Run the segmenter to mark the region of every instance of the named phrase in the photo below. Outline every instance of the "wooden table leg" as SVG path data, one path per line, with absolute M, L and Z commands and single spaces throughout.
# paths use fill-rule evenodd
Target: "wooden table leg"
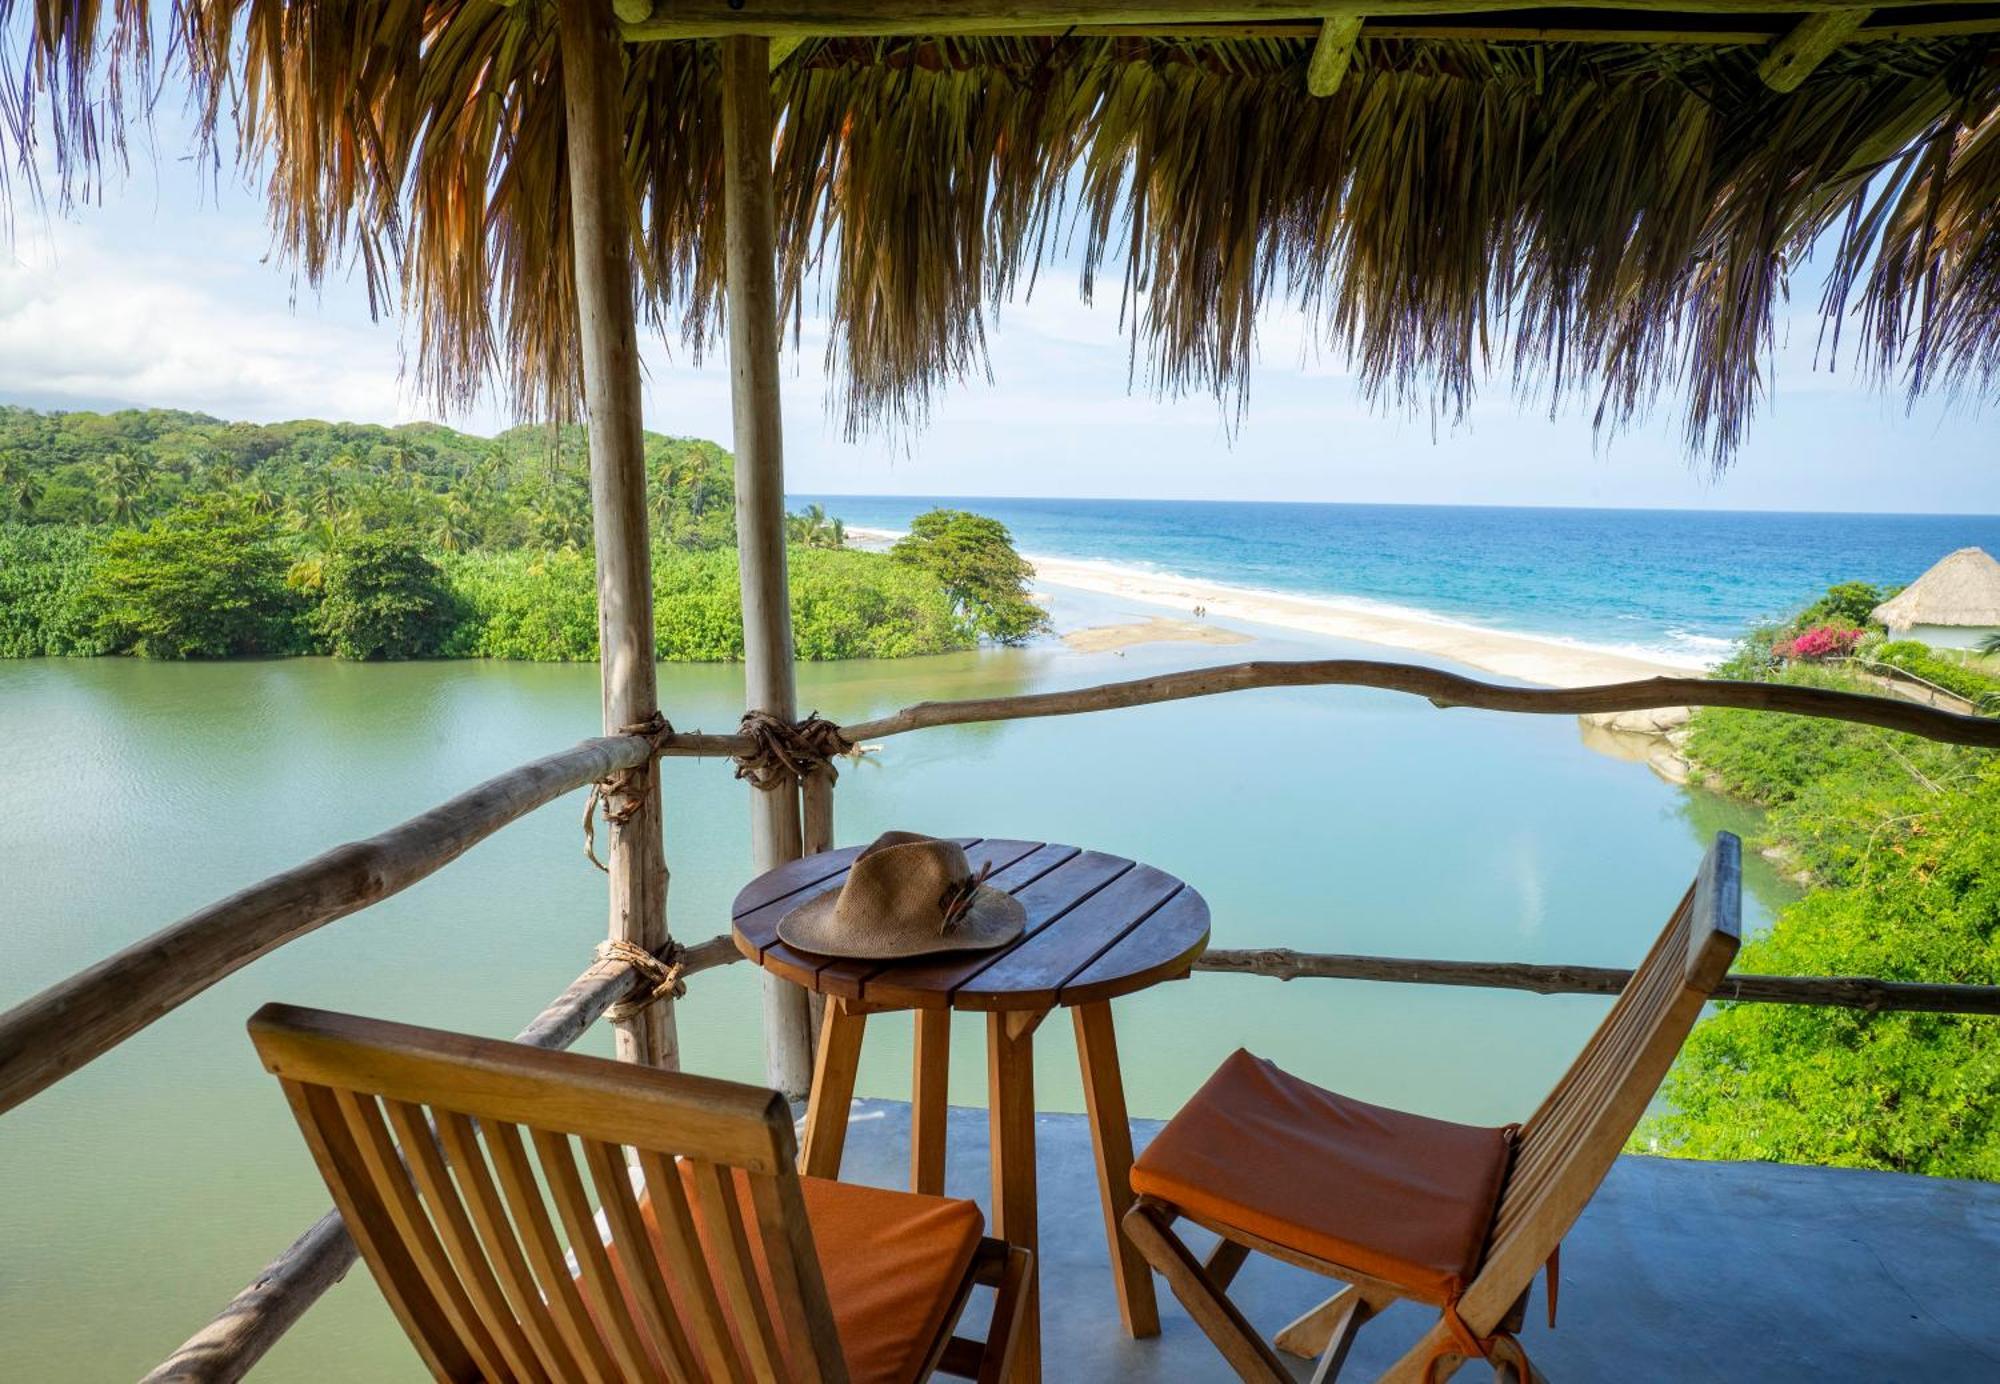
M 992 1235 L 1006 1242 L 1038 1251 L 1038 1220 L 1034 1122 L 1033 1031 L 1032 1015 L 999 1013 L 988 1014 L 989 1122 L 992 1189 Z M 1037 1384 L 1042 1373 L 1038 1257 L 1027 1283 L 1027 1303 L 1015 1356 L 1014 1384 Z
M 803 1175 L 824 1178 L 838 1178 L 865 1026 L 865 1012 L 836 997 L 826 1001 L 798 1166 Z
M 932 1195 L 943 1194 L 947 1154 L 948 1085 L 951 1013 L 948 1009 L 913 1009 L 914 1029 L 911 1142 L 911 1187 L 914 1192 Z
M 1072 1012 L 1115 1287 L 1121 1318 L 1130 1336 L 1146 1338 L 1158 1335 L 1160 1328 L 1155 1287 L 1147 1261 L 1122 1233 L 1121 1222 L 1132 1201 L 1130 1178 L 1133 1150 L 1111 1011 L 1108 1001 L 1076 1005 Z

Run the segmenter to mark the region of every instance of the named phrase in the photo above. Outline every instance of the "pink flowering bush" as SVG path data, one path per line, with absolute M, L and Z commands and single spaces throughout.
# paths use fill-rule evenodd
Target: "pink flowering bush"
M 1822 625 L 1807 629 L 1788 641 L 1783 641 L 1774 646 L 1774 652 L 1782 657 L 1803 660 L 1821 660 L 1846 656 L 1852 653 L 1862 637 L 1863 630 Z

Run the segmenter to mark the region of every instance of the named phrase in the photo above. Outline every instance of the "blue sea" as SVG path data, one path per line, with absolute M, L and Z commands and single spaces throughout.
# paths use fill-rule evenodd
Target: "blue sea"
M 1428 617 L 1625 651 L 1692 667 L 1714 662 L 1752 624 L 1787 613 L 1838 581 L 1906 584 L 1949 551 L 1972 544 L 2000 554 L 2000 517 L 1239 502 L 800 495 L 792 503 L 818 502 L 852 526 L 900 531 L 919 512 L 940 505 L 974 510 L 1005 522 L 1023 553 L 1095 561 L 1249 588 L 1395 609 Z

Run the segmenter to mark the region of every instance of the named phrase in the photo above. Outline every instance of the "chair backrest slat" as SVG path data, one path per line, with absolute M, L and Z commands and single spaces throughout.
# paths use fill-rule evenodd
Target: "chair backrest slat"
M 582 1143 L 585 1160 L 610 1236 L 609 1252 L 614 1263 L 614 1272 L 650 1340 L 652 1351 L 671 1380 L 700 1384 L 704 1377 L 692 1354 L 643 1221 L 642 1213 L 632 1191 L 631 1174 L 619 1147 L 587 1139 Z
M 608 1383 L 662 1378 L 696 1384 L 794 1380 L 846 1384 L 845 1367 L 797 1177 L 790 1110 L 775 1093 L 452 1034 L 271 1005 L 252 1018 L 251 1031 L 267 1067 L 279 1078 L 306 1139 L 365 1258 L 425 1364 L 437 1378 Z
M 451 1331 L 374 1187 L 332 1089 L 287 1081 L 280 1082 L 349 1231 L 370 1263 L 387 1301 L 434 1375 L 442 1379 L 475 1379 L 479 1369 L 463 1342 Z
M 608 1346 L 587 1310 L 569 1266 L 518 1126 L 511 1123 L 481 1119 L 478 1123 L 514 1225 L 556 1325 L 578 1363 L 578 1377 L 593 1384 L 612 1384 L 620 1378 Z
M 1521 1128 L 1481 1268 L 1459 1304 L 1459 1313 L 1473 1330 L 1485 1334 L 1496 1327 L 1585 1207 L 1639 1122 L 1702 1009 L 1726 973 L 1740 942 L 1740 841 L 1726 831 L 1717 835 L 1695 882 L 1596 1031 L 1546 1099 Z
M 490 1251 L 492 1264 L 506 1300 L 549 1378 L 558 1382 L 585 1377 L 563 1332 L 559 1329 L 522 1250 L 471 1119 L 457 1112 L 441 1111 L 436 1115 L 439 1138 L 459 1184 L 466 1191 L 466 1206 L 482 1244 Z
M 587 1306 L 627 1379 L 645 1379 L 654 1372 L 634 1321 L 626 1310 L 595 1215 L 576 1168 L 571 1140 L 565 1135 L 534 1126 L 529 1133 L 551 1197 L 556 1206 L 578 1269 L 577 1277 Z
M 422 1109 L 402 1101 L 384 1101 L 383 1107 L 420 1200 L 429 1211 L 438 1237 L 476 1317 L 494 1347 L 504 1356 L 510 1374 L 527 1381 L 546 1377 L 487 1260 L 467 1210 L 452 1180 L 438 1142 Z
M 695 1207 L 707 1232 L 706 1247 L 725 1303 L 736 1328 L 735 1335 L 746 1351 L 752 1376 L 761 1384 L 787 1378 L 787 1366 L 765 1296 L 757 1279 L 755 1263 L 742 1215 L 734 1169 L 699 1160 L 687 1160 Z
M 685 1177 L 671 1161 L 648 1150 L 639 1150 L 638 1157 L 649 1203 L 659 1230 L 658 1251 L 688 1323 L 704 1369 L 699 1377 L 729 1384 L 749 1384 L 749 1372 L 733 1342 L 714 1281 L 703 1258 Z
M 374 1096 L 337 1088 L 333 1095 L 380 1199 L 437 1306 L 466 1347 L 486 1379 L 501 1377 L 507 1372 L 501 1356 L 477 1315 L 422 1205 Z
M 797 1276 L 797 1265 L 810 1255 L 809 1224 L 797 1180 L 751 1174 L 747 1176 L 757 1223 L 764 1243 L 785 1339 L 809 1341 L 835 1332 L 826 1298 L 804 1292 Z M 816 1358 L 793 1359 L 793 1376 L 803 1384 L 821 1384 L 825 1377 Z

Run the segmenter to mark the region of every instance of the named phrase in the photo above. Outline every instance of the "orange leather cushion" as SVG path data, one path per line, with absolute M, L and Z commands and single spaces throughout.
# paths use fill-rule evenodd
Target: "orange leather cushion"
M 848 1371 L 852 1384 L 904 1384 L 916 1378 L 958 1298 L 984 1230 L 983 1213 L 972 1201 L 914 1194 L 806 1177 L 799 1181 Z M 752 1252 L 766 1297 L 775 1303 L 775 1291 L 759 1239 L 747 1181 L 739 1170 L 736 1182 L 745 1225 L 752 1228 Z M 696 1227 L 705 1247 L 711 1242 L 711 1232 L 695 1209 Z M 650 1197 L 642 1197 L 641 1211 L 657 1234 Z M 614 1257 L 614 1268 L 624 1289 L 624 1274 Z
M 1299 1253 L 1394 1283 L 1415 1297 L 1441 1304 L 1453 1301 L 1474 1272 L 1483 1251 L 1507 1167 L 1513 1130 L 1463 1125 L 1378 1107 L 1322 1089 L 1240 1049 L 1227 1059 L 1139 1157 L 1130 1174 L 1133 1190 L 1179 1207 L 1197 1221 L 1239 1229 Z

